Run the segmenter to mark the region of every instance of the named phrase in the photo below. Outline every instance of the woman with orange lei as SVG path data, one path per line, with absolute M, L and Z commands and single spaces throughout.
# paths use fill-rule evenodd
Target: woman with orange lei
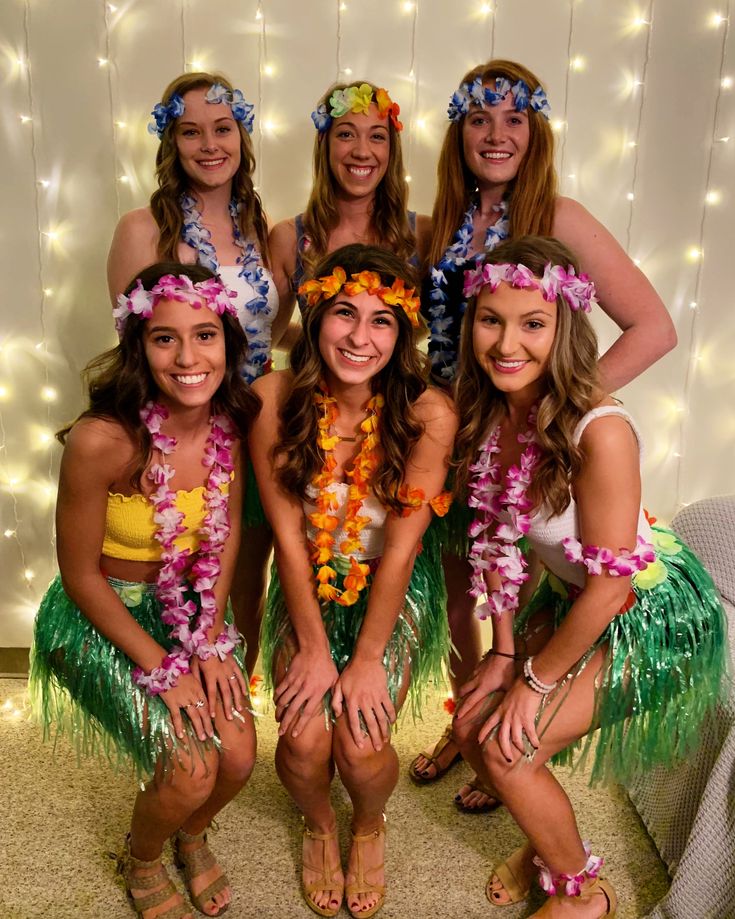
M 452 403 L 444 393 L 427 385 L 427 359 L 415 346 L 422 328 L 411 268 L 389 251 L 353 244 L 337 250 L 317 265 L 316 278 L 301 287 L 306 303 L 302 335 L 291 352 L 291 370 L 266 375 L 254 386 L 264 406 L 252 429 L 251 452 L 264 508 L 273 528 L 276 571 L 269 594 L 261 644 L 266 670 L 272 677 L 279 736 L 275 762 L 282 781 L 303 814 L 303 895 L 311 910 L 325 917 L 338 914 L 344 894 L 353 916 L 371 917 L 384 903 L 384 810 L 398 777 L 398 759 L 390 743 L 392 725 L 410 690 L 414 707 L 422 684 L 439 673 L 448 649 L 444 588 L 437 545 L 426 531 L 433 513 L 445 514 L 449 497 L 442 493 L 457 423 Z M 343 876 L 335 813 L 330 802 L 330 785 L 336 767 L 352 802 L 352 846 Z

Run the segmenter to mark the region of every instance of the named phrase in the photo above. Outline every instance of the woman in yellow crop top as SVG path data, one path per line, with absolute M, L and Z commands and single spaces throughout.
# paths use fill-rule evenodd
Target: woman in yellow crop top
M 233 624 L 227 600 L 238 545 L 241 497 L 239 446 L 261 404 L 238 372 L 247 345 L 228 291 L 208 268 L 161 262 L 145 270 L 119 299 L 114 312 L 121 343 L 88 366 L 90 407 L 58 437 L 65 445 L 61 466 L 57 510 L 59 574 L 44 597 L 36 621 L 31 679 L 32 696 L 46 728 L 70 729 L 84 752 L 93 749 L 128 760 L 150 779 L 137 796 L 125 849 L 118 861 L 135 911 L 144 919 L 179 919 L 193 915 L 160 863 L 165 839 L 172 837 L 176 862 L 183 870 L 191 903 L 206 915 L 217 916 L 226 910 L 233 898 L 229 883 L 207 846 L 206 827 L 248 780 L 255 757 L 255 736 L 243 668 L 243 643 Z

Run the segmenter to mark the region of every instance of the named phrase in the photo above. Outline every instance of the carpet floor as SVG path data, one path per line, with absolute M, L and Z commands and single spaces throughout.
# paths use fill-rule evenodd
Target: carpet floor
M 79 761 L 67 743 L 43 744 L 39 728 L 28 720 L 23 679 L 0 679 L 0 776 L 4 816 L 0 865 L 0 919 L 129 919 L 133 914 L 107 853 L 119 849 L 128 826 L 136 785 L 129 775 L 114 773 L 104 761 Z M 485 900 L 484 889 L 490 867 L 520 845 L 522 836 L 505 808 L 486 815 L 463 815 L 453 805 L 453 793 L 471 771 L 464 763 L 454 768 L 443 781 L 419 789 L 410 782 L 406 770 L 414 754 L 437 740 L 447 720 L 438 695 L 427 702 L 424 720 L 413 724 L 409 716 L 401 721 L 394 741 L 401 763 L 401 778 L 389 803 L 386 865 L 388 892 L 381 919 L 477 919 L 497 913 Z M 299 890 L 300 818 L 275 774 L 273 762 L 276 734 L 270 711 L 258 720 L 258 761 L 249 785 L 223 812 L 211 844 L 232 883 L 235 897 L 227 919 L 303 919 L 314 915 L 302 901 Z M 617 787 L 588 789 L 584 774 L 556 770 L 574 805 L 583 837 L 593 840 L 593 850 L 606 858 L 604 873 L 614 882 L 620 901 L 618 919 L 638 919 L 645 916 L 669 886 L 666 871 L 624 791 Z M 333 793 L 345 850 L 349 823 L 349 801 L 339 781 L 335 779 Z M 521 919 L 540 907 L 544 895 L 538 890 L 528 902 L 496 911 L 501 919 Z M 180 876 L 172 870 L 172 877 L 181 888 Z

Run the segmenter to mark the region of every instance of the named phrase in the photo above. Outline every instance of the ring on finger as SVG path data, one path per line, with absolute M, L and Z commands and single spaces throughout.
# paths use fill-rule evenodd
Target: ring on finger
M 233 673 L 228 678 L 228 680 L 232 681 L 236 680 L 237 676 L 237 675 Z
M 197 699 L 193 706 L 199 709 L 205 706 L 205 700 L 201 699 Z

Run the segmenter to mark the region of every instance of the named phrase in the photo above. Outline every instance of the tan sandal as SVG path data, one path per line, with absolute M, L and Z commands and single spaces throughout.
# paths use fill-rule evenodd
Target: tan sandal
M 607 879 L 596 878 L 585 885 L 577 899 L 588 901 L 602 893 L 606 904 L 606 911 L 600 915 L 600 919 L 615 919 L 618 903 L 615 891 L 611 883 Z M 553 919 L 555 903 L 567 895 L 560 891 L 556 895 L 548 897 L 542 908 L 531 915 L 530 919 Z
M 444 766 L 440 766 L 438 761 L 442 753 L 450 743 L 455 743 L 452 734 L 452 725 L 449 724 L 431 753 L 423 752 L 412 761 L 409 767 L 409 775 L 413 782 L 420 785 L 433 783 L 447 773 L 454 765 L 462 760 L 461 752 L 457 751 L 453 758 Z M 430 765 L 434 766 L 435 774 L 427 776 L 423 775 L 423 771 L 418 771 L 417 764 L 421 756 L 429 762 L 425 769 Z
M 130 834 L 126 838 L 123 852 L 115 856 L 117 873 L 123 880 L 129 900 L 138 917 L 143 917 L 144 912 L 164 904 L 174 896 L 181 897 L 161 862 L 160 857 L 151 861 L 140 860 L 132 856 Z M 182 898 L 175 902 L 164 912 L 159 913 L 157 919 L 185 919 L 192 915 Z M 135 869 L 151 869 L 157 865 L 159 870 L 153 874 L 147 875 L 134 874 Z M 140 897 L 132 894 L 132 888 L 153 891 Z
M 307 883 L 302 879 L 302 895 L 310 909 L 321 916 L 330 917 L 336 916 L 340 910 L 344 894 L 344 878 L 335 882 L 334 875 L 341 872 L 341 862 L 333 866 L 328 866 L 327 843 L 338 838 L 337 830 L 327 834 L 320 834 L 313 831 L 304 824 L 303 833 L 304 837 L 322 842 L 322 864 L 316 867 L 302 860 L 302 868 L 321 874 L 317 881 Z M 327 908 L 318 906 L 310 896 L 318 891 L 339 891 L 339 902 L 337 906 Z
M 180 829 L 172 840 L 175 866 L 184 873 L 184 878 L 191 901 L 197 910 L 210 917 L 216 917 L 222 915 L 228 909 L 230 904 L 226 904 L 218 908 L 217 912 L 206 912 L 203 906 L 212 901 L 215 895 L 230 886 L 227 877 L 218 864 L 207 843 L 207 834 L 206 830 L 198 834 L 189 834 Z M 221 874 L 203 890 L 195 894 L 192 889 L 191 884 L 193 879 L 200 876 L 215 866 L 220 868 Z M 202 844 L 199 848 L 189 851 L 182 851 L 181 842 L 190 844 L 201 840 Z
M 515 850 L 506 860 L 495 867 L 486 885 L 485 892 L 488 900 L 494 907 L 501 907 L 521 902 L 527 898 L 531 889 L 531 883 L 524 885 L 519 879 L 520 871 L 526 847 L 525 845 Z M 508 900 L 499 901 L 494 895 L 502 891 L 507 894 Z M 503 887 L 499 889 L 493 889 L 492 885 L 495 877 Z
M 356 919 L 368 919 L 379 911 L 385 903 L 385 885 L 368 882 L 366 874 L 384 869 L 384 861 L 379 865 L 365 869 L 363 863 L 362 845 L 370 841 L 378 838 L 381 834 L 385 834 L 385 828 L 382 824 L 379 828 L 367 834 L 357 835 L 352 831 L 352 843 L 356 847 L 357 863 L 357 876 L 355 881 L 346 885 L 345 893 L 347 898 L 367 894 L 377 894 L 378 900 L 373 906 L 366 910 L 354 910 L 347 904 L 350 914 Z
M 477 791 L 487 796 L 490 800 L 478 807 L 472 807 L 464 804 L 459 794 L 456 795 L 454 799 L 455 806 L 464 813 L 471 814 L 478 814 L 491 812 L 502 806 L 502 802 L 497 798 L 492 790 L 487 787 L 476 774 L 470 781 L 466 783 L 472 791 Z

